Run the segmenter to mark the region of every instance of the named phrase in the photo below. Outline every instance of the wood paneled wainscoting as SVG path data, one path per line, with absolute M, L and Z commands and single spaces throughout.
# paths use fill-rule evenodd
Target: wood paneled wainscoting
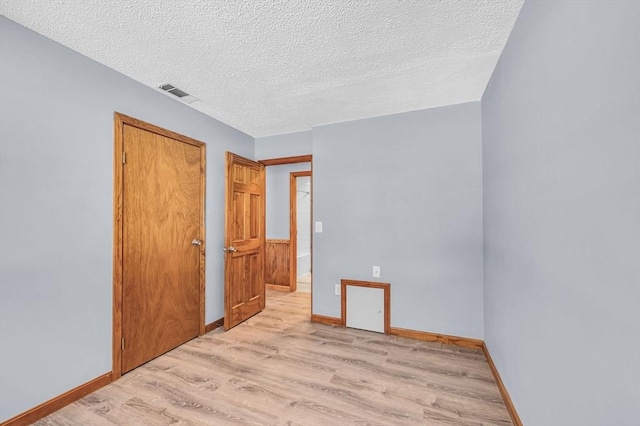
M 282 239 L 266 239 L 266 284 L 269 289 L 288 292 L 296 290 L 290 288 L 290 240 Z

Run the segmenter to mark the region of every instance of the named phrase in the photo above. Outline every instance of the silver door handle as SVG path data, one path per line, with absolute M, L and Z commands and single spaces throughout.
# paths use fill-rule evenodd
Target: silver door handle
M 231 246 L 227 248 L 223 248 L 223 251 L 230 253 L 236 252 L 238 250 L 235 247 Z
M 194 246 L 200 246 L 202 245 L 202 241 L 198 239 L 192 239 L 194 240 L 190 243 Z

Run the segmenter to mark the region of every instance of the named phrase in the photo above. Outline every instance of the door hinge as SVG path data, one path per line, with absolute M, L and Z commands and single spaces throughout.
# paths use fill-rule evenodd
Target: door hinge
M 126 153 L 124 152 L 122 152 L 122 164 L 125 164 L 126 162 Z
M 125 350 L 125 339 L 126 338 L 122 337 L 121 342 L 121 349 L 124 350 Z

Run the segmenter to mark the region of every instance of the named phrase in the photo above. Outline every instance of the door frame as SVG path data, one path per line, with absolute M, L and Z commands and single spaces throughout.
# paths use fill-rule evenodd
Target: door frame
M 289 223 L 290 237 L 289 252 L 290 266 L 290 292 L 295 292 L 297 289 L 297 177 L 310 177 L 312 180 L 312 170 L 307 171 L 295 172 L 290 172 L 290 219 Z M 309 193 L 311 206 L 311 213 L 309 219 L 311 223 L 312 220 L 311 216 L 313 208 L 312 186 Z M 310 238 L 310 257 L 312 254 L 312 238 Z
M 113 304 L 112 379 L 115 380 L 122 376 L 122 345 L 123 265 L 123 214 L 124 178 L 123 174 L 124 154 L 124 126 L 127 125 L 184 143 L 195 146 L 200 149 L 201 162 L 200 167 L 201 185 L 200 233 L 199 238 L 202 243 L 200 247 L 199 288 L 199 335 L 205 334 L 205 264 L 206 242 L 205 233 L 206 169 L 206 144 L 200 141 L 123 114 L 118 112 L 114 112 L 114 202 L 113 277 Z
M 313 156 L 309 154 L 307 155 L 303 155 L 287 157 L 282 157 L 260 160 L 258 161 L 266 166 L 283 165 L 310 162 L 310 170 L 305 172 L 310 173 L 311 179 L 311 223 L 313 226 Z M 289 292 L 294 291 L 297 287 L 297 272 L 292 269 L 293 264 L 297 261 L 296 253 L 292 248 L 293 241 L 291 238 L 291 207 L 290 210 L 290 247 L 289 251 L 290 265 L 289 269 L 291 274 L 290 281 Z M 311 263 L 313 266 L 313 228 L 311 234 L 310 248 Z M 313 275 L 312 273 L 311 282 L 311 311 L 313 304 Z M 293 291 L 291 288 L 291 280 L 295 280 Z M 290 204 L 291 202 L 291 187 L 290 189 Z M 265 204 L 266 202 L 266 189 L 265 191 Z M 297 271 L 297 263 L 295 263 L 295 268 Z M 265 269 L 265 281 L 266 279 L 266 267 Z M 297 174 L 301 172 L 293 172 Z M 295 249 L 297 252 L 297 247 Z

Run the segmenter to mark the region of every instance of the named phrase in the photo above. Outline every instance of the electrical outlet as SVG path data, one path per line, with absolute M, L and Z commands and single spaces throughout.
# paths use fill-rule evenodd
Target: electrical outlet
M 380 278 L 381 270 L 380 266 L 373 266 L 373 277 L 376 278 Z
M 341 284 L 335 284 L 335 295 L 341 295 Z
M 320 221 L 316 221 L 315 224 L 315 232 L 318 233 L 322 233 L 323 231 L 323 223 Z

